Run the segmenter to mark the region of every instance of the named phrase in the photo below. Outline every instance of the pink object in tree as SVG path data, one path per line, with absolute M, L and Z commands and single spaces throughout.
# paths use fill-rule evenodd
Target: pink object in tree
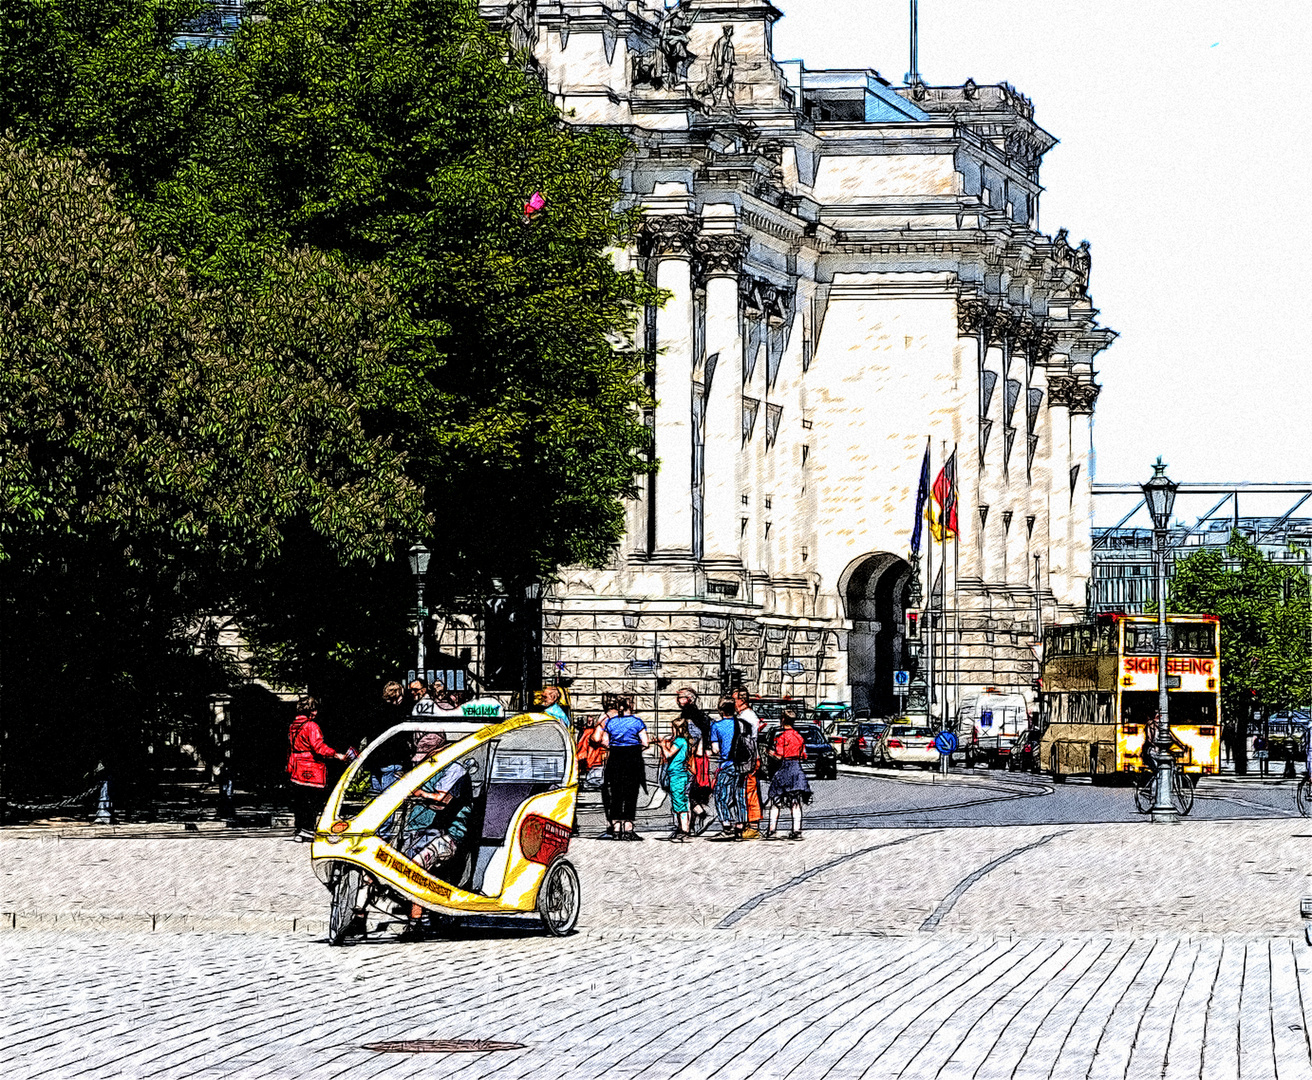
M 524 216 L 527 221 L 533 214 L 545 208 L 546 204 L 546 200 L 544 196 L 541 192 L 535 192 L 524 205 Z

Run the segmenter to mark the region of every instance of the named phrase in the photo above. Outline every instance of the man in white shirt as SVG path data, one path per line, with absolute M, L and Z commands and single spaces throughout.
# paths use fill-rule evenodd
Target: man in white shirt
M 743 840 L 759 838 L 759 828 L 762 812 L 757 773 L 754 767 L 746 776 L 745 795 L 747 823 L 742 835 Z M 732 690 L 731 695 L 734 702 L 736 719 L 748 726 L 759 747 L 762 722 L 750 705 L 750 698 L 747 689 L 740 687 Z

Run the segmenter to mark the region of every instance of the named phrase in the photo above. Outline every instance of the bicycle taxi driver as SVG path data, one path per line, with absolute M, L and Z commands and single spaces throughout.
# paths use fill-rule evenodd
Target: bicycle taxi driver
M 412 838 L 404 853 L 427 870 L 453 857 L 466 839 L 472 804 L 470 780 L 466 769 L 460 762 L 453 762 L 438 772 L 412 793 L 418 804 L 411 811 L 409 823 Z M 448 741 L 444 732 L 430 732 L 420 736 L 416 743 L 412 760 L 415 765 L 433 758 L 443 750 Z

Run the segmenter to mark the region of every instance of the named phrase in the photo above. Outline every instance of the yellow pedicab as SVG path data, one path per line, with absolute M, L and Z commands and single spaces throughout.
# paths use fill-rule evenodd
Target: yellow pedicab
M 577 767 L 570 733 L 557 719 L 539 712 L 503 717 L 496 701 L 473 701 L 456 710 L 397 725 L 369 745 L 338 781 L 319 821 L 310 856 L 317 876 L 331 891 L 328 942 L 339 945 L 352 933 L 366 932 L 370 917 L 413 925 L 415 908 L 441 916 L 537 913 L 551 935 L 567 935 L 577 923 L 582 898 L 577 872 L 566 857 L 577 798 Z

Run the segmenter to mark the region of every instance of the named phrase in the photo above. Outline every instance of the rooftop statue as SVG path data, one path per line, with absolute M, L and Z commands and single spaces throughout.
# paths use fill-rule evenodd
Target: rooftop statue
M 697 16 L 691 9 L 691 0 L 679 0 L 675 7 L 664 9 L 659 29 L 659 48 L 664 64 L 666 85 L 670 86 L 686 82 L 688 69 L 696 55 L 691 52 L 689 46 L 691 28 Z

